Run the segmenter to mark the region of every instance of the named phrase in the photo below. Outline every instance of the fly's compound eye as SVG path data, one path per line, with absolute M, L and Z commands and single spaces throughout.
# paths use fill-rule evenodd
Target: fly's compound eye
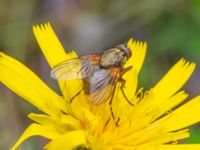
M 125 44 L 121 44 L 115 47 L 118 48 L 124 52 L 126 54 L 127 58 L 130 58 L 132 55 L 131 51 L 128 47 L 127 49 L 127 45 L 126 47 Z

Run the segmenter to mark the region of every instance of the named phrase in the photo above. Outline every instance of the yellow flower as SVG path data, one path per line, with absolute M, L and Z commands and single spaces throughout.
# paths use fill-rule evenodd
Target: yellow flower
M 59 85 L 63 95 L 61 96 L 57 94 L 53 91 L 31 71 L 19 62 L 3 53 L 0 53 L 0 81 L 14 92 L 32 104 L 45 113 L 39 114 L 32 113 L 27 116 L 34 121 L 25 131 L 16 143 L 10 150 L 15 150 L 23 141 L 32 136 L 42 136 L 50 140 L 48 144 L 44 146 L 44 149 L 51 150 L 81 150 L 83 149 L 100 150 L 183 150 L 200 149 L 200 144 L 178 144 L 178 140 L 190 137 L 189 130 L 187 127 L 200 121 L 200 97 L 198 96 L 185 104 L 177 108 L 189 95 L 184 91 L 179 90 L 191 75 L 195 68 L 195 64 L 182 59 L 177 62 L 169 71 L 154 87 L 144 93 L 142 89 L 137 87 L 139 73 L 145 57 L 147 47 L 146 43 L 134 41 L 130 39 L 127 45 L 131 50 L 133 54 L 124 67 L 132 66 L 134 67 L 122 76 L 126 81 L 124 88 L 125 94 L 134 106 L 132 106 L 126 101 L 120 88 L 121 84 L 120 81 L 117 85 L 112 105 L 113 111 L 115 117 L 113 120 L 108 102 L 102 104 L 97 106 L 91 104 L 88 99 L 88 96 L 81 92 L 70 104 L 69 100 L 73 96 L 82 88 L 83 84 L 81 80 L 73 80 L 59 81 Z M 33 27 L 34 33 L 43 53 L 47 60 L 51 68 L 65 60 L 77 57 L 75 52 L 66 53 L 49 23 L 42 25 Z M 119 117 L 120 119 L 116 127 L 116 122 Z

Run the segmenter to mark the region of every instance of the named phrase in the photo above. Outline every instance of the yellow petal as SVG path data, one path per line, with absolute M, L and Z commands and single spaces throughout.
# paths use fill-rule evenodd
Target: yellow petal
M 81 128 L 81 124 L 79 120 L 71 116 L 67 115 L 62 115 L 61 119 L 61 123 L 65 124 L 65 125 L 69 126 L 73 129 L 80 129 Z
M 58 116 L 60 111 L 61 110 L 65 112 L 68 112 L 67 105 L 67 103 L 58 95 L 53 91 L 38 77 L 30 70 L 22 64 L 16 60 L 2 53 L 0 53 L 0 81 L 9 88 L 17 94 L 38 108 L 46 113 L 53 115 L 57 114 Z
M 175 145 L 164 145 L 160 146 L 157 150 L 199 150 L 200 148 L 200 144 L 177 144 Z
M 102 150 L 107 148 L 108 145 L 109 147 L 108 141 L 111 140 L 109 139 L 113 137 L 111 135 L 108 131 L 108 133 L 105 133 L 100 136 L 101 137 L 96 138 L 92 144 L 91 149 L 94 150 Z
M 169 111 L 176 106 L 183 102 L 188 96 L 188 94 L 183 91 L 181 91 L 177 93 L 171 97 L 167 100 L 165 101 L 161 104 L 157 106 L 157 111 L 154 117 L 156 119 L 158 118 Z
M 46 149 L 51 150 L 71 150 L 75 148 L 80 145 L 86 145 L 86 143 L 84 133 L 82 130 L 78 130 L 76 131 L 72 131 L 65 134 L 61 136 L 60 136 L 56 139 L 52 140 L 49 144 L 45 146 Z
M 140 71 L 143 64 L 146 53 L 147 47 L 147 45 L 148 44 L 137 41 L 133 41 L 132 39 L 130 39 L 127 44 L 127 47 L 131 50 L 132 54 L 132 55 L 128 60 L 124 66 L 124 68 L 132 66 L 132 68 L 124 74 L 122 78 L 125 80 L 125 84 L 123 86 L 123 90 L 124 91 L 120 90 L 119 95 L 119 99 L 125 99 L 125 97 L 130 101 L 130 103 L 133 98 L 137 89 L 138 75 Z M 124 94 L 122 93 L 123 91 L 124 93 Z
M 138 147 L 137 150 L 199 150 L 200 148 L 200 144 L 173 144 L 175 145 L 171 144 L 165 144 L 167 145 L 155 146 L 150 145 Z
M 47 127 L 51 129 L 56 129 L 60 132 L 64 133 L 70 130 L 70 131 L 75 129 L 79 129 L 81 128 L 81 124 L 80 121 L 73 117 L 69 115 L 62 115 L 61 118 L 57 118 L 45 115 L 46 114 L 38 114 L 32 113 L 28 115 L 28 117 L 39 124 Z
M 56 126 L 54 125 L 59 121 L 54 117 L 52 117 L 44 114 L 40 114 L 30 113 L 28 116 L 30 119 L 36 122 L 41 125 L 52 127 Z
M 15 150 L 20 144 L 28 138 L 32 136 L 42 136 L 49 139 L 54 139 L 60 135 L 59 133 L 52 131 L 45 127 L 37 124 L 31 124 L 24 132 L 13 147 L 12 146 L 11 150 Z
M 56 65 L 64 61 L 69 59 L 76 58 L 77 56 L 77 54 L 73 51 L 69 53 L 65 53 L 65 51 L 62 45 L 59 40 L 50 24 L 51 23 L 47 23 L 43 25 L 38 26 L 40 25 L 33 26 L 33 31 L 34 33 L 38 43 L 51 68 L 52 68 Z M 75 94 L 76 96 L 77 91 L 79 91 L 82 86 L 82 82 L 80 81 L 66 81 L 60 80 L 59 83 L 60 88 L 64 96 L 67 100 L 70 100 Z
M 182 59 L 176 63 L 168 72 L 156 85 L 153 89 L 153 91 L 155 95 L 155 100 L 154 98 L 155 103 L 159 105 L 161 103 L 170 97 L 180 89 L 185 83 L 189 78 L 193 72 L 195 68 L 195 64 L 193 63 L 187 62 L 186 60 Z
M 137 71 L 138 75 L 140 71 L 144 61 L 145 55 L 146 57 L 147 43 L 145 42 L 133 41 L 133 39 L 130 39 L 127 44 L 127 47 L 131 50 L 132 54 L 131 58 L 128 61 L 124 66 L 124 67 L 133 66 L 133 68 Z
M 70 58 L 75 57 L 77 56 L 75 55 L 77 54 L 73 53 L 69 55 L 66 54 L 64 49 L 58 38 L 55 33 L 50 24 L 51 23 L 47 23 L 43 25 L 38 26 L 40 25 L 33 26 L 33 31 L 37 40 L 39 45 L 50 66 L 53 67 L 59 63 Z
M 150 135 L 152 136 L 152 141 L 151 139 L 150 143 L 154 143 L 152 144 L 157 145 L 164 143 L 171 143 L 169 142 L 175 143 L 179 140 L 188 138 L 190 136 L 189 131 L 188 129 L 184 129 L 179 131 L 167 133 L 162 133 L 162 131 L 159 133 L 157 133 L 158 135 L 157 137 L 155 132 L 155 134 Z
M 166 120 L 164 121 L 163 126 L 164 127 L 166 131 L 172 131 L 181 129 L 196 123 L 199 122 L 200 122 L 200 96 L 199 96 L 197 97 L 196 97 L 189 102 L 180 107 L 179 108 L 168 115 Z M 161 120 L 156 123 L 162 122 L 162 118 Z M 163 119 L 165 119 L 164 117 Z
M 122 90 L 120 89 L 119 95 L 119 99 L 124 99 L 125 102 L 127 103 L 125 99 L 125 97 L 131 102 L 131 101 L 135 95 L 136 89 L 137 91 L 138 76 L 136 70 L 134 68 L 130 68 L 132 69 L 130 70 L 123 75 L 123 79 L 125 80 L 125 84 L 123 85 L 121 85 Z M 124 92 L 124 96 L 123 94 L 122 92 Z

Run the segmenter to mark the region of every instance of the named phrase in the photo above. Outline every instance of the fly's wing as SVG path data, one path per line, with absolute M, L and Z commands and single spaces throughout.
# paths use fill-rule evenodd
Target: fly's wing
M 99 65 L 100 55 L 85 55 L 87 56 L 82 56 L 79 58 L 72 59 L 64 61 L 54 67 L 51 72 L 51 77 L 55 78 L 53 79 L 65 80 L 82 79 L 87 77 L 91 75 L 95 70 L 99 68 Z
M 117 73 L 116 75 L 112 75 L 112 71 L 109 69 L 100 69 L 96 71 L 95 71 L 93 75 L 91 76 L 90 83 L 90 93 L 91 101 L 92 103 L 97 105 L 103 103 L 108 100 L 113 96 L 116 85 L 118 79 L 117 77 Z

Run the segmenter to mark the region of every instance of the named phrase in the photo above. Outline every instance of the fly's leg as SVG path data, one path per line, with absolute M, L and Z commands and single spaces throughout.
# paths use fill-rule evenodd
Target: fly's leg
M 85 89 L 82 89 L 76 93 L 71 99 L 70 97 L 70 103 L 72 103 L 75 97 L 76 97 Z
M 127 101 L 130 105 L 134 106 L 128 99 L 125 94 L 123 90 L 123 88 L 125 84 L 125 80 L 124 79 L 123 80 L 121 76 L 132 68 L 132 66 L 130 66 L 128 67 L 123 69 L 120 75 L 119 80 L 120 81 L 122 82 L 122 86 L 120 88 L 123 94 L 123 95 Z M 113 91 L 114 91 L 112 94 L 110 101 L 109 100 L 110 109 L 113 120 L 115 120 L 115 118 L 112 108 L 112 102 L 114 95 L 116 87 L 116 84 L 115 87 Z M 116 126 L 120 126 L 119 125 L 120 118 L 119 117 L 115 123 L 116 123 Z
M 113 120 L 115 120 L 115 118 L 112 108 L 112 106 L 109 102 L 110 108 L 110 110 Z M 119 125 L 120 118 L 118 117 L 117 121 L 115 122 L 116 126 L 120 126 Z
M 70 98 L 69 102 L 72 103 L 75 97 L 77 97 L 84 89 L 83 87 L 81 90 L 77 92 L 74 96 Z M 66 81 L 65 84 L 65 88 L 68 89 L 67 86 Z
M 128 103 L 132 106 L 134 106 L 134 104 L 130 102 L 126 95 L 125 94 L 124 89 L 123 89 L 125 85 L 126 81 L 124 79 L 120 78 L 119 80 L 121 83 L 122 84 L 120 88 L 124 97 Z
M 128 67 L 123 69 L 121 73 L 121 75 L 118 81 L 120 81 L 122 85 L 121 86 L 120 88 L 124 97 L 128 103 L 132 106 L 134 106 L 134 104 L 130 102 L 126 95 L 125 94 L 125 93 L 123 89 L 125 85 L 126 81 L 122 78 L 122 75 L 131 69 L 132 69 L 132 66 L 130 66 Z
M 111 98 L 109 102 L 110 109 L 111 115 L 114 121 L 115 121 L 115 119 L 114 113 L 112 107 L 112 103 L 114 96 L 114 92 L 115 94 L 116 85 L 113 91 L 114 91 L 113 94 L 112 92 Z M 116 126 L 120 126 L 119 125 L 120 118 L 118 118 L 116 122 L 115 122 Z

